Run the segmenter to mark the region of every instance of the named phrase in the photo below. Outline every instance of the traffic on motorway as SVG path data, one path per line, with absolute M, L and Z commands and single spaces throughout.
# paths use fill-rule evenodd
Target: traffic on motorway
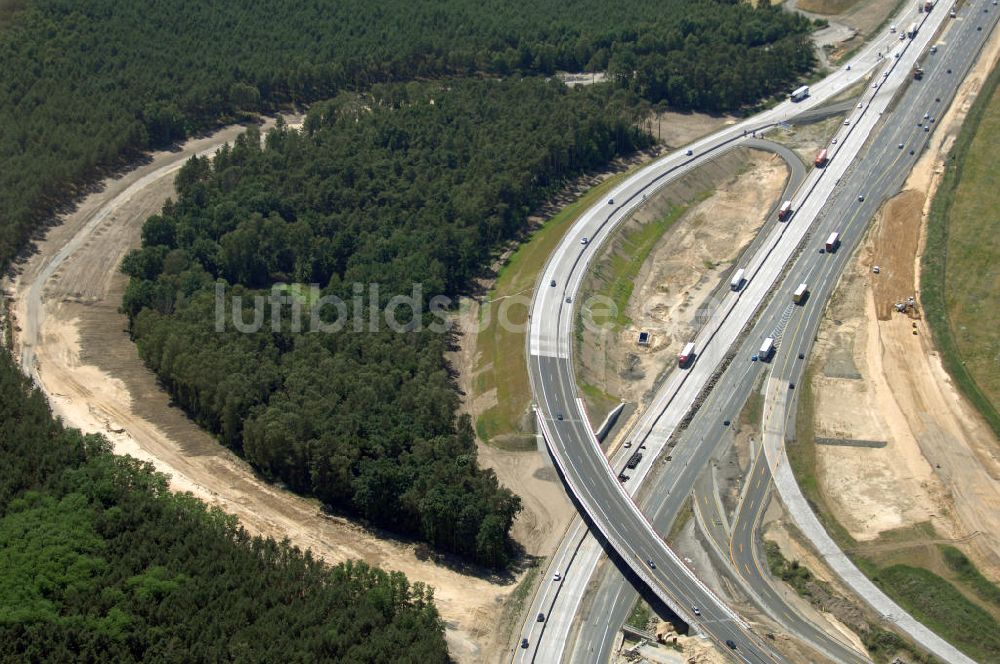
M 634 544 L 640 531 L 656 533 L 628 495 L 644 480 L 652 463 L 641 464 L 639 473 L 629 477 L 629 486 L 621 487 L 622 463 L 636 458 L 633 452 L 618 455 L 609 466 L 597 445 L 575 393 L 571 361 L 571 336 L 572 301 L 588 262 L 579 249 L 601 241 L 642 199 L 638 198 L 740 138 L 748 126 L 754 135 L 788 114 L 791 101 L 777 109 L 701 141 L 654 169 L 645 169 L 617 189 L 605 206 L 584 215 L 549 261 L 542 279 L 550 284 L 548 289 L 539 288 L 533 306 L 532 330 L 529 340 L 532 384 L 537 397 L 540 422 L 548 445 L 571 489 L 584 508 L 594 507 L 588 517 L 641 579 L 661 594 L 672 609 L 698 626 L 721 645 L 744 646 L 751 660 L 770 661 L 781 658 L 747 630 L 741 620 L 704 587 L 658 538 L 655 543 L 647 536 L 645 549 Z M 809 229 L 822 210 L 826 221 L 833 216 L 824 208 L 847 171 L 847 166 L 870 159 L 869 154 L 857 161 L 859 150 L 874 130 L 884 110 L 906 83 L 945 14 L 925 14 L 910 40 L 891 56 L 871 58 L 874 44 L 843 69 L 808 90 L 795 92 L 812 107 L 883 63 L 884 75 L 877 79 L 871 99 L 862 102 L 825 154 L 817 155 L 816 166 L 842 165 L 838 176 L 803 186 L 805 194 L 786 207 L 783 216 Z M 639 424 L 647 428 L 628 438 L 648 444 L 655 438 L 665 440 L 664 431 L 673 431 L 681 417 L 663 417 L 667 410 L 686 412 L 685 397 L 677 399 L 682 385 L 675 385 L 672 397 L 654 402 L 647 411 L 656 415 Z M 876 160 L 875 165 L 906 174 L 901 157 L 915 157 L 927 136 L 933 117 L 928 110 L 917 136 L 891 144 L 899 152 L 895 161 Z M 699 343 L 681 351 L 678 361 L 692 372 L 701 365 L 717 363 L 722 359 L 710 350 L 715 339 L 710 337 L 703 351 Z M 891 182 L 877 182 L 877 186 L 857 193 L 855 218 L 871 219 L 861 213 L 891 193 Z M 815 259 L 832 251 L 833 256 L 849 254 L 857 235 L 847 245 L 839 230 L 830 230 L 816 248 Z M 806 285 L 795 302 L 797 288 L 787 296 L 795 305 L 806 301 L 822 303 L 831 281 L 831 274 L 814 289 L 809 276 L 795 286 Z M 756 281 L 765 281 L 773 275 L 762 267 L 771 264 L 763 257 L 748 281 L 745 272 L 732 292 L 738 297 Z M 772 336 L 754 340 L 757 359 L 787 349 Z M 732 328 L 745 314 L 748 321 L 763 299 L 739 311 L 735 304 L 725 315 L 735 316 L 726 326 Z M 523 654 L 514 658 L 531 660 L 540 650 L 527 635 Z M 789 237 L 776 237 L 776 244 L 799 246 L 805 235 L 792 233 Z M 635 533 L 602 521 L 613 517 L 636 526 Z M 943 113 L 941 100 L 953 94 L 942 87 L 935 102 Z M 547 590 L 539 593 L 544 603 L 546 595 L 573 594 L 560 587 L 554 594 Z M 946 70 L 968 67 L 972 57 L 967 57 Z M 578 582 L 586 583 L 594 570 L 584 569 Z M 659 450 L 647 449 L 644 459 L 657 458 Z M 574 555 L 581 549 L 579 527 L 573 534 L 577 539 Z M 624 502 L 619 511 L 611 511 L 609 503 Z M 727 351 L 732 344 L 722 340 L 715 345 Z M 770 262 L 783 267 L 788 262 L 780 257 Z M 705 607 L 709 607 L 711 621 L 704 618 Z M 579 452 L 586 452 L 587 461 L 581 461 Z M 602 474 L 610 478 L 611 483 L 598 479 Z M 588 457 L 600 454 L 600 463 Z M 845 205 L 841 194 L 836 205 Z M 807 346 L 796 354 L 804 357 Z M 552 620 L 552 608 L 545 620 Z M 559 649 L 561 659 L 565 643 Z

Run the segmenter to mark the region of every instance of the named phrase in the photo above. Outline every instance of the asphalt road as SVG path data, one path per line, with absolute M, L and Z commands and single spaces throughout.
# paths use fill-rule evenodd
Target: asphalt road
M 780 288 L 736 353 L 736 359 L 714 388 L 713 394 L 743 395 L 717 407 L 708 402 L 698 414 L 710 411 L 716 427 L 722 428 L 721 420 L 735 418 L 756 377 L 756 372 L 770 370 L 788 384 L 796 381 L 805 363 L 798 359 L 799 353 L 807 356 L 826 301 L 835 282 L 876 209 L 900 187 L 931 133 L 917 127 L 917 121 L 927 111 L 932 117 L 944 111 L 962 77 L 992 27 L 995 16 L 985 15 L 981 26 L 977 20 L 985 4 L 981 2 L 963 12 L 939 44 L 938 54 L 923 57 L 925 80 L 911 84 L 883 116 L 885 120 L 847 177 L 842 179 L 796 261 L 792 265 Z M 755 532 L 759 513 L 765 503 L 770 480 L 766 465 L 760 455 L 747 480 L 750 484 L 732 532 L 730 554 L 734 569 L 742 576 L 749 593 L 757 595 L 773 614 L 782 611 L 783 604 L 771 596 Z M 771 363 L 753 363 L 748 360 L 765 336 L 778 336 L 780 345 Z M 828 232 L 839 230 L 843 243 L 835 254 L 818 254 L 818 248 Z M 810 283 L 810 297 L 801 308 L 790 303 L 790 292 L 800 282 Z M 808 633 L 810 627 L 787 615 L 777 617 L 795 632 Z M 822 639 L 809 639 L 828 654 L 837 653 L 837 645 L 824 644 Z M 855 662 L 857 653 L 841 651 L 835 659 Z M 697 436 L 698 415 L 685 433 Z M 595 591 L 598 596 L 615 594 L 601 587 Z M 679 507 L 678 499 L 663 501 Z M 600 611 L 608 612 L 606 607 L 594 606 Z M 663 479 L 669 484 L 669 472 Z
M 568 365 L 570 336 L 569 305 L 564 309 L 563 295 L 574 292 L 581 275 L 575 270 L 581 262 L 579 255 L 572 257 L 567 255 L 572 242 L 561 245 L 545 272 L 559 283 L 558 276 L 566 277 L 563 288 L 545 289 L 543 281 L 533 314 L 555 312 L 555 325 L 540 326 L 534 318 L 530 343 L 532 380 L 546 386 L 538 405 L 544 416 L 541 421 L 558 464 L 565 470 L 570 459 L 573 464 L 566 478 L 580 501 L 595 517 L 606 534 L 646 583 L 683 615 L 690 612 L 683 601 L 702 597 L 713 600 L 713 607 L 702 601 L 702 620 L 697 623 L 719 641 L 728 633 L 741 639 L 735 643 L 754 657 L 771 657 L 766 648 L 747 635 L 741 622 L 733 614 L 711 597 L 707 591 L 660 542 L 633 536 L 641 532 L 645 535 L 652 530 L 624 494 L 604 460 L 580 412 L 572 382 L 572 367 Z M 622 210 L 611 204 L 612 212 L 606 216 L 593 209 L 574 230 L 577 234 L 592 233 L 614 223 L 612 218 Z M 633 198 L 660 175 L 643 172 L 620 187 L 615 195 Z M 671 567 L 666 574 L 648 566 L 655 553 L 664 554 Z M 709 149 L 712 140 L 723 142 L 742 129 L 738 126 L 731 131 L 696 144 L 695 149 Z M 770 117 L 755 119 L 761 123 L 788 114 L 787 104 L 770 112 Z M 877 92 L 889 94 L 904 81 L 896 80 L 892 85 L 888 80 Z M 869 131 L 875 122 L 869 119 L 862 133 Z M 905 55 L 901 62 L 908 67 L 912 59 Z M 816 100 L 822 84 L 813 87 Z M 863 67 L 855 65 L 853 75 L 857 75 Z M 579 478 L 586 478 L 587 486 L 580 486 Z M 866 124 L 862 113 L 857 124 Z M 590 482 L 603 474 L 603 481 Z M 643 183 L 643 175 L 653 175 Z M 635 530 L 626 537 L 623 531 Z M 694 368 L 705 361 L 701 357 Z M 629 185 L 639 187 L 629 192 Z M 726 317 L 739 307 L 732 307 Z M 906 79 L 905 73 L 895 79 Z M 793 232 L 788 240 L 796 240 Z M 649 551 L 640 551 L 644 544 Z
M 584 596 L 587 583 L 578 583 L 581 578 L 590 578 L 604 553 L 600 544 L 590 536 L 582 520 L 576 519 L 565 539 L 571 545 L 562 547 L 553 558 L 541 590 L 536 597 L 520 637 L 528 639 L 529 647 L 515 652 L 515 658 L 521 661 L 560 661 L 567 638 L 545 639 L 546 633 L 568 634 Z M 608 621 L 598 616 L 599 624 L 585 626 L 581 633 L 585 639 L 578 645 L 586 660 L 588 652 L 605 651 L 609 646 L 625 616 Z M 799 157 L 788 148 L 769 141 L 747 139 L 739 143 L 743 146 L 776 152 L 790 165 L 790 176 L 784 192 L 787 196 L 799 188 L 807 172 Z M 627 612 L 635 593 L 619 574 L 614 572 L 620 583 L 613 589 L 610 604 L 619 612 Z M 617 469 L 621 469 L 633 450 L 621 450 L 611 464 Z M 767 239 L 762 235 L 751 242 L 751 249 L 754 253 Z M 540 623 L 535 619 L 539 612 L 545 614 L 546 620 Z M 558 582 L 553 580 L 557 571 L 562 579 Z M 770 217 L 776 220 L 777 204 Z M 653 523 L 657 528 L 665 528 L 662 523 Z M 598 599 L 599 605 L 609 603 Z
M 991 6 L 982 24 L 975 20 L 986 6 L 981 3 L 963 11 L 940 43 L 938 53 L 924 57 L 925 79 L 909 87 L 886 117 L 886 121 L 850 175 L 842 183 L 811 236 L 813 245 L 807 247 L 785 280 L 785 297 L 801 281 L 811 282 L 811 295 L 804 307 L 790 307 L 790 302 L 780 297 L 774 299 L 736 355 L 749 367 L 766 366 L 747 362 L 762 338 L 791 327 L 770 365 L 786 382 L 794 382 L 804 363 L 798 360 L 798 353 L 808 354 L 823 306 L 836 279 L 869 220 L 883 200 L 897 191 L 930 135 L 915 123 L 926 112 L 941 114 L 994 23 Z M 766 467 L 758 463 L 749 476 L 750 488 L 744 498 L 742 519 L 737 519 L 731 551 L 735 569 L 744 577 L 747 590 L 761 598 L 773 615 L 783 610 L 774 598 L 768 600 L 767 575 L 760 568 L 762 559 L 754 532 L 757 521 L 754 508 L 764 505 L 768 485 Z M 746 383 L 744 369 L 735 361 L 712 393 L 743 394 L 731 404 L 718 410 L 717 421 L 736 416 L 753 381 Z M 817 246 L 830 230 L 841 230 L 842 246 L 835 255 L 819 255 Z M 622 583 L 619 576 L 603 582 L 595 591 L 596 596 L 615 595 L 613 585 Z M 799 634 L 809 629 L 786 616 L 780 621 Z M 596 612 L 617 617 L 624 612 L 598 603 Z M 821 642 L 810 638 L 824 653 L 833 650 Z M 800 311 L 809 311 L 808 321 L 801 321 Z M 575 652 L 594 654 L 593 647 Z M 865 202 L 856 201 L 860 194 L 865 194 Z M 574 661 L 585 661 L 584 657 L 574 657 Z M 852 661 L 842 654 L 838 659 Z

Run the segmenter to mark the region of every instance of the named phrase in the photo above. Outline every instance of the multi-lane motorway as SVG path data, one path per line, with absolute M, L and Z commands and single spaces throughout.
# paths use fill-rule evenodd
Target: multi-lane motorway
M 744 129 L 755 129 L 787 117 L 793 107 L 787 103 L 760 117 L 692 145 L 693 156 L 680 155 L 643 171 L 615 190 L 608 207 L 589 211 L 550 260 L 536 294 L 529 345 L 532 383 L 536 391 L 542 431 L 577 501 L 623 559 L 656 594 L 721 644 L 730 641 L 748 662 L 781 659 L 731 611 L 718 601 L 655 535 L 656 516 L 668 510 L 653 510 L 654 522 L 651 526 L 615 478 L 618 468 L 610 468 L 593 437 L 575 395 L 571 361 L 573 299 L 593 245 L 576 244 L 581 237 L 600 238 L 637 202 L 642 193 L 695 164 L 702 154 L 741 139 Z M 890 113 L 890 102 L 907 84 L 910 70 L 945 13 L 930 14 L 916 41 L 895 45 L 900 54 L 895 71 L 889 70 L 845 131 L 826 178 L 807 183 L 808 195 L 797 202 L 798 213 L 788 226 L 802 232 L 772 231 L 773 244 L 767 244 L 767 254 L 747 271 L 754 276 L 737 302 L 723 306 L 722 322 L 749 320 L 799 244 L 812 236 L 805 232 L 817 217 L 815 232 L 837 222 L 845 229 L 843 251 L 826 257 L 827 275 L 821 274 L 819 253 L 803 252 L 796 264 L 818 280 L 808 307 L 816 318 L 824 297 L 821 288 L 829 288 L 851 247 L 847 232 L 859 233 L 883 197 L 895 191 L 929 133 L 897 119 L 900 114 L 938 97 L 942 108 L 992 23 L 972 27 L 964 15 L 950 31 L 964 35 L 948 39 L 934 62 L 922 59 L 929 76 L 913 88 L 925 94 L 904 93 Z M 710 375 L 731 346 L 716 327 L 693 367 L 686 372 L 675 372 L 675 386 L 668 379 L 666 403 L 655 403 L 648 411 L 661 413 L 641 434 L 650 440 L 665 430 L 673 431 L 679 416 L 661 417 L 669 408 L 676 413 L 695 395 L 689 393 Z M 814 86 L 814 101 L 848 85 L 881 61 L 874 44 L 845 70 Z M 789 323 L 788 303 L 775 298 L 759 319 L 766 326 L 774 306 L 781 326 Z M 681 445 L 674 451 L 675 468 L 692 464 L 696 445 Z M 541 641 L 559 603 L 554 599 L 542 628 L 527 630 L 530 642 Z M 854 180 L 869 190 L 865 201 L 855 202 L 844 192 Z M 572 546 L 556 555 L 569 581 L 577 574 L 576 563 L 566 572 Z M 579 593 L 553 583 L 571 606 L 579 607 Z M 687 495 L 676 482 L 665 481 L 667 495 Z M 875 135 L 872 148 L 856 159 L 867 137 Z M 531 644 L 523 655 L 538 656 L 540 646 Z M 848 223 L 835 219 L 838 210 L 852 215 Z M 953 74 L 940 73 L 951 61 L 954 57 Z M 830 207 L 818 215 L 831 194 L 835 194 Z M 612 601 L 623 596 L 621 592 L 605 593 Z M 641 472 L 631 481 L 638 485 L 647 473 Z M 857 165 L 839 187 L 852 161 Z M 779 351 L 788 351 L 789 342 L 783 339 Z M 566 631 L 566 616 L 561 616 L 563 627 L 552 632 Z M 700 616 L 694 616 L 692 606 L 700 606 Z M 577 557 L 584 548 L 576 541 Z M 564 642 L 556 652 L 562 657 Z M 879 111 L 888 115 L 882 123 Z M 720 338 L 714 349 L 709 343 Z

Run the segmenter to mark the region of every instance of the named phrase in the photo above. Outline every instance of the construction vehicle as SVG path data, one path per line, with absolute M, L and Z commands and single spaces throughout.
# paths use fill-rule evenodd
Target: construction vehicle
M 806 283 L 801 283 L 796 289 L 793 293 L 792 298 L 793 303 L 797 304 L 801 304 L 806 297 L 808 292 L 808 288 Z
M 838 232 L 832 232 L 828 237 L 825 243 L 824 247 L 826 252 L 830 253 L 834 252 L 839 245 L 840 241 Z
M 739 291 L 742 287 L 744 281 L 745 273 L 745 269 L 741 268 L 737 270 L 732 279 L 730 285 L 732 291 Z
M 692 342 L 688 342 L 684 347 L 678 356 L 678 365 L 681 369 L 687 367 L 693 359 L 695 352 L 695 344 Z
M 782 204 L 778 212 L 778 219 L 781 221 L 787 220 L 790 216 L 792 212 L 792 204 L 790 200 L 785 200 Z
M 822 149 L 815 158 L 814 163 L 815 167 L 820 168 L 824 167 L 828 161 L 828 149 Z
M 809 96 L 809 86 L 802 86 L 794 90 L 790 95 L 790 100 L 793 102 L 798 102 L 803 100 Z

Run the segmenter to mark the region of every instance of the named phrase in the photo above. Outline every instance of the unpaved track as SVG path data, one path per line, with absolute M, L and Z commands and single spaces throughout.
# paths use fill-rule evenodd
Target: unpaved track
M 68 425 L 107 435 L 117 451 L 151 462 L 158 470 L 170 474 L 173 489 L 187 491 L 237 517 L 250 532 L 283 539 L 332 563 L 356 558 L 404 573 L 411 579 L 434 586 L 437 605 L 448 626 L 447 637 L 453 656 L 462 661 L 480 661 L 486 654 L 479 651 L 498 615 L 501 602 L 515 586 L 457 572 L 448 566 L 417 560 L 414 544 L 379 536 L 344 519 L 321 516 L 317 501 L 304 499 L 261 480 L 244 461 L 223 447 L 171 405 L 152 374 L 142 364 L 125 330 L 126 318 L 117 312 L 126 279 L 116 269 L 127 250 L 139 246 L 142 222 L 174 194 L 173 177 L 186 159 L 195 154 L 210 154 L 244 130 L 234 125 L 207 137 L 192 140 L 176 151 L 155 153 L 151 161 L 121 177 L 105 181 L 102 190 L 88 196 L 50 232 L 16 278 L 5 286 L 14 293 L 15 347 L 24 369 L 46 393 L 54 410 Z

